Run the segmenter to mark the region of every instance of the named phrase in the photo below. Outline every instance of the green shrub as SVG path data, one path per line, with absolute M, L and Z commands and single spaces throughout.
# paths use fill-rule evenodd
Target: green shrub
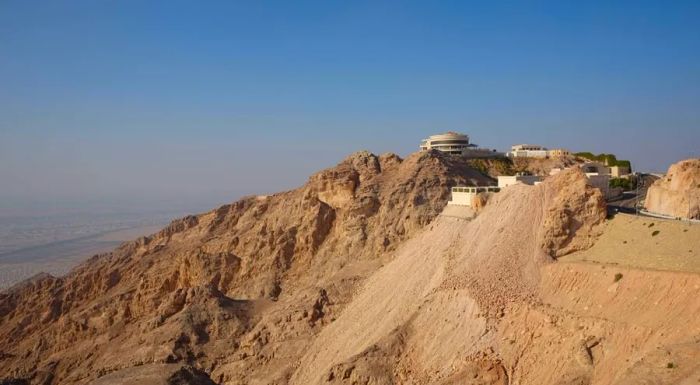
M 609 181 L 609 187 L 614 188 L 619 187 L 626 191 L 628 191 L 632 190 L 636 188 L 636 181 L 634 180 L 629 179 L 625 178 L 611 178 Z
M 652 232 L 652 236 L 655 236 L 659 234 L 661 232 L 658 230 L 656 230 Z
M 514 175 L 515 173 L 512 160 L 507 158 L 494 158 L 490 159 L 468 159 L 467 164 L 471 167 L 477 170 L 483 174 L 494 178 L 498 175 Z
M 666 366 L 669 369 L 671 369 L 675 367 L 675 364 L 672 362 L 668 362 Z
M 620 273 L 616 273 L 614 277 L 614 282 L 617 282 L 621 280 L 623 276 L 624 275 Z
M 575 156 L 580 157 L 591 160 L 593 160 L 595 159 L 595 155 L 589 152 L 577 152 L 579 153 L 574 153 Z
M 595 155 L 589 152 L 579 152 L 574 154 L 575 156 L 593 161 L 601 162 L 608 166 L 616 166 L 625 167 L 629 168 L 630 172 L 632 171 L 631 164 L 630 160 L 618 160 L 614 154 L 607 154 L 603 153 L 601 154 Z
M 471 167 L 477 170 L 483 174 L 488 175 L 488 165 L 486 161 L 482 159 L 472 159 L 468 161 L 468 163 Z

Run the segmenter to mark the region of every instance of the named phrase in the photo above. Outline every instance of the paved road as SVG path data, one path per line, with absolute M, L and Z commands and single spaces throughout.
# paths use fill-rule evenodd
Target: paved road
M 639 204 L 643 204 L 646 197 L 647 190 L 659 177 L 649 174 L 641 174 L 641 182 L 639 185 L 639 189 L 623 193 L 623 197 L 608 202 L 609 208 L 617 209 L 619 212 L 632 213 L 636 213 L 635 207 L 639 201 Z

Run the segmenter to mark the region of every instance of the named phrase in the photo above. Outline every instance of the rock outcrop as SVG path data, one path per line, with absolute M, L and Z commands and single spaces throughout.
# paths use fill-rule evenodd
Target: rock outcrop
M 209 212 L 176 220 L 158 233 L 123 245 L 111 253 L 93 257 L 65 277 L 37 276 L 0 294 L 0 378 L 0 383 L 101 385 L 105 384 L 224 385 L 263 384 L 290 385 L 337 384 L 478 384 L 487 385 L 696 383 L 700 377 L 699 307 L 700 276 L 586 263 L 567 263 L 563 255 L 592 246 L 604 225 L 606 210 L 601 192 L 590 186 L 580 169 L 565 170 L 535 186 L 514 185 L 479 201 L 478 215 L 444 211 L 450 186 L 481 184 L 493 181 L 462 159 L 433 152 L 416 153 L 403 160 L 392 154 L 377 156 L 363 151 L 350 156 L 335 167 L 317 173 L 301 188 L 269 196 L 249 197 Z
M 579 169 L 568 169 L 558 174 L 556 178 L 549 179 L 546 184 L 548 192 L 545 196 L 549 199 L 555 199 L 549 204 L 542 227 L 543 235 L 541 243 L 542 249 L 549 255 L 556 258 L 573 252 L 591 247 L 599 234 L 598 226 L 603 222 L 606 216 L 606 207 L 603 195 L 600 189 L 587 186 L 588 181 Z
M 333 323 L 322 329 L 309 348 L 291 379 L 292 384 L 352 383 L 373 384 L 508 384 L 520 357 L 505 356 L 511 352 L 501 348 L 499 332 L 512 326 L 501 322 L 503 317 L 521 307 L 538 306 L 539 268 L 555 262 L 550 247 L 574 248 L 579 236 L 587 240 L 606 216 L 603 198 L 597 189 L 587 186 L 585 175 L 576 169 L 563 172 L 538 186 L 518 185 L 506 188 L 491 198 L 477 218 L 470 222 L 446 216 L 440 217 L 425 231 L 408 240 L 398 251 L 396 258 L 369 278 L 361 291 Z M 547 230 L 558 223 L 569 229 L 565 234 Z M 567 365 L 558 368 L 563 374 L 576 368 Z M 538 370 L 544 370 L 548 365 L 543 361 Z M 549 382 L 515 382 L 537 384 Z
M 249 197 L 200 215 L 189 216 L 175 221 L 158 233 L 123 245 L 111 253 L 91 258 L 65 277 L 38 276 L 0 294 L 0 374 L 41 384 L 83 384 L 102 376 L 138 366 L 179 363 L 196 366 L 210 373 L 217 368 L 214 381 L 228 384 L 281 381 L 292 368 L 297 354 L 318 329 L 331 322 L 364 278 L 389 259 L 400 244 L 432 221 L 441 211 L 449 197 L 449 186 L 483 184 L 493 181 L 461 160 L 435 152 L 415 153 L 404 160 L 393 154 L 377 155 L 359 151 L 332 168 L 317 173 L 301 188 L 264 197 Z
M 649 212 L 682 218 L 700 219 L 700 159 L 688 159 L 671 165 L 665 177 L 658 180 L 648 189 L 645 202 L 645 207 Z

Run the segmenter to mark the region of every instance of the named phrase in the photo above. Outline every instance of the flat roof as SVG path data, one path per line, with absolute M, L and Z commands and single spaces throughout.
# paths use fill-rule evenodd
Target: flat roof
M 539 147 L 544 148 L 544 146 L 535 144 L 516 144 L 511 146 L 512 147 Z

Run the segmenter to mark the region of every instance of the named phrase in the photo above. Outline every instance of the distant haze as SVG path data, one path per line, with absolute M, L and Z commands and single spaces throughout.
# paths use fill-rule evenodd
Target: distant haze
M 289 2 L 71 1 L 33 2 L 8 0 L 0 2 L 0 211 L 21 211 L 25 208 L 120 205 L 155 209 L 175 205 L 201 207 L 231 201 L 244 194 L 268 193 L 299 186 L 311 172 L 333 165 L 352 152 L 364 149 L 406 155 L 416 150 L 422 137 L 449 130 L 467 132 L 478 145 L 506 150 L 510 145 L 523 142 L 597 153 L 611 152 L 631 161 L 637 170 L 664 171 L 671 162 L 700 155 L 700 2 L 537 2 L 537 6 L 463 2 Z

